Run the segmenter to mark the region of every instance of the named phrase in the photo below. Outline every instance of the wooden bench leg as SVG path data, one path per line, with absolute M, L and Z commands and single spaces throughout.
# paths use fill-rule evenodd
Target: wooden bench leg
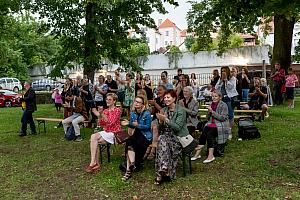
M 191 158 L 191 154 L 188 154 L 189 166 L 190 174 L 192 174 L 192 165 Z
M 188 159 L 189 171 L 190 174 L 192 174 L 192 165 L 191 158 L 191 154 L 187 154 L 182 152 L 181 159 L 182 159 L 183 171 L 183 175 L 185 178 L 186 174 L 186 159 Z
M 183 175 L 185 178 L 186 174 L 186 164 L 185 160 L 186 156 L 185 153 L 182 152 L 181 158 L 182 158 L 183 171 Z
M 99 151 L 100 162 L 102 165 L 103 161 L 103 153 L 105 150 L 106 148 L 107 153 L 108 163 L 110 163 L 110 144 L 108 143 L 106 144 L 100 144 L 99 147 L 100 153 Z
M 103 162 L 103 157 L 102 153 L 104 149 L 103 150 L 103 146 L 104 145 L 100 144 L 99 149 L 100 153 L 99 151 L 100 161 L 101 165 Z M 105 147 L 104 146 L 104 148 L 105 148 Z
M 108 142 L 106 146 L 107 152 L 108 163 L 110 163 L 110 145 Z
M 43 124 L 44 129 L 44 133 L 46 133 L 45 120 L 37 120 L 38 124 L 38 132 L 40 135 L 40 124 Z

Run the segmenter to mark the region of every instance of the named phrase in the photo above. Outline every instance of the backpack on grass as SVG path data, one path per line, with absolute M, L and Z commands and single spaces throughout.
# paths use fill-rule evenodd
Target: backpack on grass
M 262 137 L 258 129 L 254 124 L 252 118 L 248 117 L 244 118 L 240 118 L 238 124 L 238 134 L 239 138 L 243 139 L 254 139 Z
M 69 141 L 75 140 L 75 130 L 73 126 L 72 124 L 70 127 L 69 126 L 65 135 L 65 139 Z

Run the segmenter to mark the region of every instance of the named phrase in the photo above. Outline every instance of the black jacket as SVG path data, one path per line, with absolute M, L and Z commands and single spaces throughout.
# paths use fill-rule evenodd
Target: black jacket
M 25 101 L 26 105 L 26 110 L 31 111 L 33 112 L 37 110 L 36 101 L 36 95 L 35 91 L 31 88 L 29 88 L 24 95 L 24 97 L 23 101 Z

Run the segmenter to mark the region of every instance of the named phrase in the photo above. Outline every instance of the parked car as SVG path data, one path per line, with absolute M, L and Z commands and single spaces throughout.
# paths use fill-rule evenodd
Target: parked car
M 49 91 L 53 90 L 56 86 L 56 82 L 50 79 L 40 79 L 42 80 L 37 80 L 33 82 L 32 83 L 32 88 L 35 90 L 44 90 Z
M 7 107 L 20 106 L 21 104 L 20 99 L 22 96 L 22 95 L 9 90 L 0 90 L 0 106 L 3 107 Z
M 0 88 L 4 90 L 11 90 L 17 93 L 20 91 L 18 90 L 22 90 L 22 86 L 19 80 L 15 78 L 11 78 L 5 77 L 4 78 L 0 78 Z

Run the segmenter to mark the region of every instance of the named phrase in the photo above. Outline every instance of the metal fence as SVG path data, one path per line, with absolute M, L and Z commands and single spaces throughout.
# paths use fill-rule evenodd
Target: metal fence
M 196 74 L 196 80 L 199 86 L 204 85 L 206 85 L 210 83 L 210 79 L 212 78 L 212 74 L 210 73 L 203 73 L 201 74 Z M 150 75 L 150 78 L 153 82 L 155 87 L 157 86 L 159 81 L 160 81 L 160 75 Z M 171 74 L 173 75 L 168 75 L 168 79 L 171 84 L 173 79 L 175 75 L 176 74 Z

